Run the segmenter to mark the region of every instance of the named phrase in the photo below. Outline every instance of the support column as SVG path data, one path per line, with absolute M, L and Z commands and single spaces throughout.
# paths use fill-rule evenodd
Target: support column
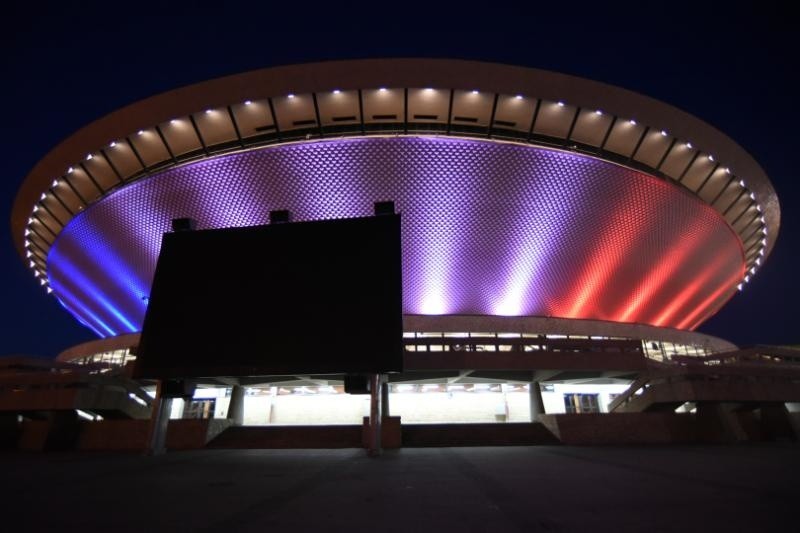
M 382 395 L 381 388 L 381 374 L 372 374 L 369 379 L 370 389 L 370 399 L 369 440 L 368 455 L 375 458 L 381 454 L 381 399 Z
M 381 388 L 381 406 L 382 418 L 386 418 L 390 416 L 390 411 L 389 396 L 390 386 L 387 379 L 387 381 L 383 382 Z
M 243 425 L 244 411 L 244 396 L 245 390 L 243 386 L 239 385 L 234 385 L 231 392 L 230 401 L 226 418 L 231 419 L 234 426 L 239 426 Z
M 538 422 L 539 416 L 545 414 L 545 410 L 539 381 L 531 381 L 529 388 L 530 416 L 530 422 Z
M 159 455 L 166 452 L 166 438 L 172 402 L 172 398 L 163 398 L 163 380 L 159 380 L 157 383 L 156 395 L 152 403 L 150 431 L 147 453 L 150 455 Z

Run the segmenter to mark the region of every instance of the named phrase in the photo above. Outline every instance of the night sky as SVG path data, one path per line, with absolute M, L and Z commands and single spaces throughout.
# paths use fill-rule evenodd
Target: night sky
M 753 155 L 773 182 L 781 203 L 781 229 L 775 249 L 752 282 L 698 331 L 725 337 L 740 345 L 797 343 L 800 339 L 795 309 L 800 302 L 800 253 L 795 242 L 800 226 L 800 189 L 794 164 L 799 118 L 797 98 L 800 47 L 794 37 L 797 22 L 786 8 L 759 2 L 736 11 L 678 3 L 602 3 L 558 2 L 552 7 L 512 8 L 510 4 L 487 4 L 481 9 L 436 9 L 428 3 L 372 3 L 356 8 L 347 3 L 330 3 L 322 10 L 306 2 L 235 6 L 231 3 L 185 2 L 169 7 L 131 3 L 27 3 L 4 9 L 1 23 L 4 169 L 0 184 L 0 295 L 0 355 L 19 354 L 53 356 L 71 345 L 95 338 L 41 288 L 12 247 L 9 222 L 12 203 L 20 183 L 35 163 L 59 142 L 88 123 L 127 104 L 173 88 L 239 72 L 271 66 L 336 59 L 376 57 L 434 57 L 478 60 L 549 69 L 617 85 L 658 99 L 682 109 L 720 129 Z

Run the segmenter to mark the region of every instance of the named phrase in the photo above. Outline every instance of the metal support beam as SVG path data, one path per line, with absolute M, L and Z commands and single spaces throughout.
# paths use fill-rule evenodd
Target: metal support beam
M 166 452 L 166 439 L 170 413 L 172 405 L 172 399 L 163 397 L 163 380 L 159 380 L 157 383 L 156 395 L 152 403 L 150 430 L 148 442 L 148 447 L 146 451 L 148 455 L 159 455 Z
M 369 429 L 369 443 L 367 452 L 370 457 L 376 457 L 381 455 L 381 396 L 382 398 L 381 389 L 382 376 L 376 373 L 370 375 L 370 406 Z
M 226 418 L 232 420 L 233 425 L 238 426 L 243 425 L 244 417 L 244 398 L 245 388 L 240 385 L 234 385 L 232 388 L 229 406 Z
M 545 409 L 541 392 L 540 382 L 536 381 L 531 381 L 529 385 L 530 419 L 531 422 L 537 422 L 541 415 L 545 414 Z

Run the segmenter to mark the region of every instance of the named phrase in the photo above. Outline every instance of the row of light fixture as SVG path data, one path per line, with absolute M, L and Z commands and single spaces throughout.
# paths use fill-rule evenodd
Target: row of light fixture
M 30 248 L 34 247 L 39 248 L 29 238 L 33 232 L 33 225 L 38 217 L 37 213 L 47 197 L 59 184 L 60 180 L 67 180 L 67 175 L 74 174 L 74 167 L 69 166 L 64 176 L 53 180 L 49 190 L 41 194 L 39 201 L 34 206 L 25 229 L 25 237 L 24 244 L 26 251 L 26 256 L 29 260 L 29 266 L 34 272 L 34 276 L 39 279 L 41 285 L 46 288 L 48 294 L 53 292 L 44 268 L 40 268 L 33 259 L 34 255 Z M 738 291 L 743 290 L 744 284 L 748 283 L 757 270 L 757 266 L 761 266 L 761 259 L 765 254 L 767 243 L 767 231 L 765 218 L 762 214 L 759 219 L 762 224 L 761 230 L 762 236 L 760 249 L 752 267 L 745 271 L 745 275 L 742 282 L 738 284 Z M 560 100 L 555 103 L 559 107 L 565 107 L 566 103 Z M 85 156 L 86 162 L 91 160 L 95 157 L 90 153 Z M 117 145 L 117 141 L 111 141 L 108 146 L 113 149 Z M 687 141 L 684 146 L 688 149 L 693 149 L 692 143 Z M 249 106 L 253 104 L 253 100 L 244 100 L 244 105 Z M 525 96 L 518 93 L 514 98 L 521 101 Z M 751 200 L 755 202 L 757 197 L 751 190 L 750 195 Z M 668 131 L 661 129 L 660 134 L 664 137 L 668 136 Z M 597 109 L 594 113 L 599 116 L 603 115 L 603 110 Z M 739 180 L 740 187 L 746 188 L 745 180 Z M 637 125 L 636 119 L 629 119 L 628 124 Z M 709 161 L 714 162 L 714 156 L 708 153 L 707 157 Z M 377 90 L 383 94 L 389 89 L 381 87 Z M 337 95 L 341 94 L 341 90 L 333 89 L 332 94 Z M 138 136 L 144 135 L 145 131 L 141 129 L 136 132 Z M 760 204 L 756 203 L 757 212 L 763 212 Z M 178 119 L 173 119 L 169 121 L 173 125 L 178 124 Z M 288 93 L 287 98 L 294 99 L 296 94 Z M 481 92 L 477 90 L 472 90 L 470 94 L 477 95 Z M 209 114 L 213 113 L 213 109 L 206 109 L 204 113 Z M 725 168 L 725 172 L 730 175 L 730 168 Z M 433 91 L 433 88 L 426 88 L 426 91 Z

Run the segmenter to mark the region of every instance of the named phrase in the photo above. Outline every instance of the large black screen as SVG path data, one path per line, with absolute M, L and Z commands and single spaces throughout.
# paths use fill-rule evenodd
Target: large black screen
M 255 227 L 165 233 L 147 308 L 134 373 L 136 378 L 162 378 L 392 372 L 402 370 L 402 318 L 400 218 L 399 214 L 362 218 L 279 224 Z

